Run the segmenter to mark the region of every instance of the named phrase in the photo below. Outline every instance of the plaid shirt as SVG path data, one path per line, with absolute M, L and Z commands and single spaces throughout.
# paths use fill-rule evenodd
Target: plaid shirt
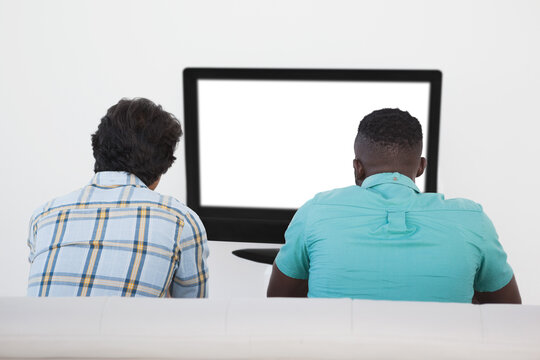
M 206 297 L 208 273 L 207 263 L 208 249 L 205 230 L 198 216 L 191 210 L 174 198 L 162 195 L 147 188 L 145 184 L 134 175 L 123 172 L 98 172 L 86 187 L 65 196 L 54 199 L 36 211 L 30 220 L 29 242 L 31 267 L 28 288 L 28 296 L 138 296 L 161 297 L 169 294 L 175 297 Z

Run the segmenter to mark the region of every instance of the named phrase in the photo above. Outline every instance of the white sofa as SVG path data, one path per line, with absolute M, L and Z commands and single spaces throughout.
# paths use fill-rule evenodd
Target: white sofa
M 252 299 L 210 300 L 122 298 L 44 298 L 0 297 L 0 358 L 146 358 L 215 359 L 425 359 L 450 359 L 465 358 L 484 359 L 540 359 L 540 306 L 447 304 L 437 303 L 374 301 L 342 299 Z

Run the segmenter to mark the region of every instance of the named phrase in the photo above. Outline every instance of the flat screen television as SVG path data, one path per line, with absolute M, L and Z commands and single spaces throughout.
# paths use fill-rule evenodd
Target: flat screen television
M 381 108 L 398 108 L 408 111 L 421 122 L 424 134 L 424 156 L 429 160 L 425 175 L 417 179 L 417 184 L 422 191 L 435 192 L 437 185 L 437 166 L 442 73 L 437 70 L 378 70 L 186 68 L 183 73 L 184 90 L 187 203 L 201 218 L 206 228 L 209 240 L 267 243 L 283 243 L 285 231 L 297 208 L 319 192 L 354 184 L 352 161 L 354 157 L 353 145 L 359 122 L 368 113 Z

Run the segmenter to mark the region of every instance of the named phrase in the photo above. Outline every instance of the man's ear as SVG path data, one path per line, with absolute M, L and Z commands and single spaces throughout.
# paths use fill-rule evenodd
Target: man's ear
M 354 159 L 353 162 L 354 171 L 355 177 L 355 181 L 356 185 L 360 186 L 365 178 L 365 170 L 362 163 L 361 163 L 359 159 Z
M 419 165 L 417 172 L 416 177 L 420 177 L 424 172 L 427 165 L 427 160 L 425 157 L 421 157 Z

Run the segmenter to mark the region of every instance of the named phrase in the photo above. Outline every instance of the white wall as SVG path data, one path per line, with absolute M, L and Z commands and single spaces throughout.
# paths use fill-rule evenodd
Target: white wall
M 82 186 L 92 175 L 92 159 L 89 136 L 108 107 L 122 97 L 145 96 L 182 118 L 181 71 L 185 66 L 206 66 L 441 69 L 444 73 L 443 92 L 439 189 L 450 197 L 468 197 L 482 204 L 494 222 L 514 268 L 526 304 L 540 304 L 539 270 L 540 238 L 537 180 L 540 176 L 537 157 L 540 153 L 538 102 L 540 95 L 540 2 L 534 0 L 482 1 L 383 0 L 379 1 L 303 0 L 122 1 L 58 0 L 40 1 L 0 0 L 0 182 L 2 205 L 0 209 L 0 295 L 24 295 L 28 270 L 26 245 L 27 221 L 33 209 L 48 199 Z M 231 267 L 230 247 L 215 242 L 212 248 L 214 280 L 224 279 L 213 286 L 215 296 L 232 296 L 235 288 L 261 286 L 241 283 L 241 262 Z M 158 190 L 185 200 L 184 164 L 180 159 L 164 178 Z M 262 280 L 266 267 L 245 263 L 245 273 L 257 272 Z M 237 268 L 240 278 L 231 272 Z

